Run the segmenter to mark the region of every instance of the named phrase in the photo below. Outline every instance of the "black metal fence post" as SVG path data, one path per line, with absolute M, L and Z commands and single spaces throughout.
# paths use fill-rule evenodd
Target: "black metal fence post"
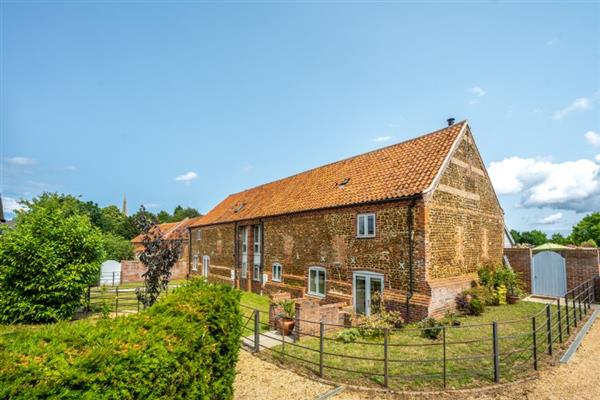
M 259 353 L 260 349 L 260 314 L 259 310 L 255 309 L 254 312 L 254 351 Z
M 572 300 L 573 316 L 573 324 L 576 329 L 577 326 L 577 314 L 576 303 L 576 299 L 574 295 Z
M 562 324 L 561 311 L 561 307 L 560 298 L 557 298 L 557 312 L 558 326 L 559 342 L 562 343 L 563 341 Z
M 319 349 L 319 375 L 322 379 L 323 375 L 324 359 L 324 325 L 322 319 L 320 322 L 320 333 L 319 340 L 320 338 Z
M 112 275 L 112 285 L 114 288 L 115 284 L 115 273 L 113 270 Z
M 551 355 L 553 354 L 552 343 L 552 332 L 551 315 L 551 311 L 549 303 L 546 307 L 546 322 L 547 330 L 548 350 L 548 354 Z
M 389 329 L 385 327 L 384 332 L 384 387 L 388 388 L 388 379 L 389 375 L 388 371 L 389 353 L 388 343 L 389 339 Z
M 447 326 L 443 325 L 442 330 L 442 336 L 443 356 L 443 381 L 444 389 L 448 388 L 447 387 L 447 355 L 446 350 L 447 352 L 446 345 L 446 327 Z
M 537 336 L 536 329 L 537 331 L 536 324 L 536 316 L 532 317 L 532 335 L 533 355 L 534 370 L 538 370 L 537 355 Z
M 493 351 L 494 378 L 494 383 L 500 383 L 500 372 L 499 355 L 498 330 L 496 320 L 492 324 Z
M 580 322 L 583 318 L 582 309 L 581 298 L 581 294 L 582 293 L 578 294 L 578 300 L 579 316 L 579 320 Z
M 565 310 L 566 324 L 567 336 L 570 336 L 570 326 L 569 307 L 568 294 L 565 294 Z

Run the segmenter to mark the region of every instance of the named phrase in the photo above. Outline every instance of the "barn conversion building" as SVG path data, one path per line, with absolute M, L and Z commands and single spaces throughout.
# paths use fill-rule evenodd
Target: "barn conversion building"
M 479 266 L 502 263 L 504 226 L 503 213 L 468 124 L 465 120 L 454 125 L 449 119 L 449 126 L 429 134 L 323 166 L 231 195 L 189 227 L 189 274 L 202 274 L 212 281 L 231 283 L 244 290 L 263 293 L 290 292 L 293 297 L 311 297 L 323 304 L 344 302 L 360 313 L 370 314 L 370 300 L 374 292 L 382 293 L 386 307 L 399 310 L 412 321 L 428 315 L 439 315 L 452 306 L 456 294 L 470 285 Z

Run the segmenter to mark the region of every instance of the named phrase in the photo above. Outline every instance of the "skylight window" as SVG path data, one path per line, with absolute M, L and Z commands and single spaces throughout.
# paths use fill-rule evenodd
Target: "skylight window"
M 351 178 L 345 178 L 343 181 L 338 184 L 338 186 L 341 190 L 343 188 L 349 183 L 350 179 Z
M 244 203 L 240 203 L 236 205 L 233 208 L 233 212 L 236 213 L 240 211 L 245 205 Z

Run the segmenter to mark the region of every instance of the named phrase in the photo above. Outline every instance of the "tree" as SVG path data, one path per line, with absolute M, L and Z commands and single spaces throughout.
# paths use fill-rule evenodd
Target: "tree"
M 46 194 L 29 202 L 24 202 L 26 209 L 17 212 L 15 228 L 4 231 L 0 239 L 0 323 L 45 323 L 71 318 L 80 304 L 86 287 L 97 278 L 103 253 L 100 231 L 91 224 L 89 215 L 79 207 L 75 207 L 74 197 L 54 194 Z
M 595 212 L 586 216 L 578 223 L 574 227 L 571 236 L 574 242 L 578 244 L 591 239 L 596 243 L 600 243 L 600 212 Z
M 172 215 L 166 211 L 162 210 L 157 215 L 158 221 L 161 223 L 178 222 L 183 220 L 186 218 L 193 218 L 201 215 L 197 209 L 189 207 L 185 208 L 179 205 L 175 207 Z
M 139 259 L 147 269 L 143 275 L 144 279 L 144 286 L 143 290 L 137 290 L 137 296 L 144 306 L 148 307 L 155 303 L 162 291 L 166 290 L 170 279 L 172 266 L 178 261 L 181 254 L 182 246 L 182 241 L 173 239 L 165 240 L 164 235 L 157 223 L 156 219 L 141 206 L 137 214 L 137 225 L 143 236 L 142 240 L 143 250 L 139 255 Z
M 511 233 L 516 242 L 520 244 L 528 244 L 536 246 L 543 244 L 548 242 L 548 238 L 544 232 L 537 230 L 519 232 L 512 230 Z
M 551 236 L 550 241 L 550 242 L 563 245 L 570 244 L 570 242 L 569 238 L 564 237 L 562 234 L 558 233 L 555 233 Z
M 110 233 L 104 233 L 102 236 L 102 244 L 104 251 L 106 259 L 111 260 L 129 260 L 133 259 L 133 246 L 130 240 L 125 239 L 121 236 Z

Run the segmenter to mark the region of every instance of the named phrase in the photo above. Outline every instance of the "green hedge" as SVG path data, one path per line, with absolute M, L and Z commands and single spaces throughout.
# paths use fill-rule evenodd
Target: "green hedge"
M 199 280 L 194 280 L 161 299 L 158 303 L 141 314 L 109 320 L 65 322 L 41 326 L 0 326 L 0 398 L 21 399 L 50 398 L 75 399 L 231 399 L 243 319 L 239 307 L 240 293 L 231 287 L 204 283 Z

